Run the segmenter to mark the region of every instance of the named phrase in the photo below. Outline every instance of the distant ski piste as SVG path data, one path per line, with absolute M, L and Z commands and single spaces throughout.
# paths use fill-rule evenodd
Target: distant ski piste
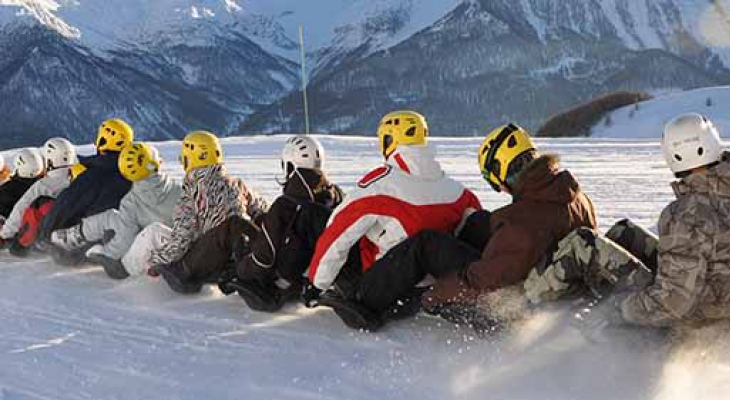
M 238 297 L 225 298 L 212 287 L 195 296 L 175 295 L 161 282 L 147 277 L 118 283 L 107 278 L 99 267 L 67 269 L 55 265 L 47 258 L 19 260 L 2 253 L 0 263 L 0 399 L 126 399 L 232 399 L 431 400 L 454 399 L 507 400 L 727 400 L 730 396 L 730 343 L 727 325 L 697 331 L 669 346 L 649 342 L 636 347 L 622 339 L 599 345 L 588 343 L 560 312 L 542 313 L 499 338 L 476 339 L 470 331 L 427 317 L 394 323 L 378 334 L 349 331 L 332 312 L 292 305 L 276 316 L 248 311 Z M 587 140 L 537 140 L 542 151 L 559 154 L 593 199 L 604 229 L 620 218 L 630 217 L 644 226 L 655 226 L 661 208 L 672 199 L 668 183 L 672 180 L 655 141 Z M 272 200 L 280 190 L 274 179 L 280 174 L 278 155 L 286 136 L 231 138 L 223 141 L 230 172 Z M 320 136 L 328 155 L 326 168 L 334 181 L 350 189 L 360 176 L 380 162 L 376 137 L 345 138 Z M 489 209 L 505 204 L 510 198 L 492 192 L 481 179 L 475 157 L 481 138 L 457 139 L 432 139 L 445 171 L 475 190 Z M 179 142 L 157 143 L 165 160 L 165 171 L 182 177 L 178 160 Z

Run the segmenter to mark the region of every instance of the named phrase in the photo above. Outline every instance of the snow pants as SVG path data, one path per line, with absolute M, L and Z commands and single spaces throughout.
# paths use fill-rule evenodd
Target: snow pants
M 561 299 L 570 296 L 591 296 L 599 299 L 614 291 L 644 287 L 652 283 L 657 270 L 658 238 L 650 232 L 628 220 L 622 220 L 612 227 L 604 237 L 590 228 L 578 228 L 559 242 L 558 248 L 546 262 L 532 270 L 524 284 L 527 299 L 534 304 Z
M 420 283 L 429 275 L 437 279 L 466 269 L 468 265 L 480 258 L 480 251 L 449 234 L 426 230 L 404 241 L 390 250 L 366 271 L 360 277 L 354 292 L 355 300 L 371 311 L 379 313 L 388 309 L 401 297 Z
M 137 236 L 127 252 L 121 259 L 123 266 L 131 276 L 145 275 L 151 266 L 151 258 L 154 251 L 161 249 L 165 242 L 170 239 L 172 228 L 160 223 L 153 223 L 142 230 Z
M 31 247 L 36 241 L 41 224 L 46 215 L 49 213 L 55 202 L 55 199 L 48 197 L 39 197 L 26 209 L 23 215 L 21 226 L 16 236 L 15 244 L 20 248 L 26 249 Z
M 125 223 L 124 219 L 119 211 L 115 209 L 111 209 L 101 213 L 83 219 L 81 223 L 83 235 L 89 243 L 101 243 L 103 247 L 103 253 L 108 257 L 117 260 L 122 259 L 134 242 L 136 237 L 140 230 L 136 224 Z

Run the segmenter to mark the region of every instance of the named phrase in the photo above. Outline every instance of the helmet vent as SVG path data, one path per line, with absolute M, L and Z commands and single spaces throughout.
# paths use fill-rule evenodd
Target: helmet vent
M 517 141 L 515 137 L 513 136 L 511 136 L 508 142 L 508 146 L 509 148 L 513 148 L 517 146 Z
M 677 154 L 675 154 L 674 157 L 678 162 L 681 162 L 683 160 L 681 156 Z
M 697 151 L 698 155 L 701 156 L 704 154 L 704 149 L 703 147 L 699 147 Z
M 410 128 L 406 131 L 405 135 L 409 137 L 414 137 L 416 133 L 416 128 L 415 126 Z

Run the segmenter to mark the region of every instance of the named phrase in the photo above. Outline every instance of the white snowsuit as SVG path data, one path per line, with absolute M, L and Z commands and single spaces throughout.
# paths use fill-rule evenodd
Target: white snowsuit
M 172 224 L 175 208 L 182 192 L 181 183 L 163 174 L 156 174 L 142 181 L 134 183 L 131 190 L 121 200 L 119 210 L 111 209 L 99 214 L 84 219 L 81 224 L 84 237 L 87 241 L 92 242 L 103 241 L 102 249 L 95 248 L 93 252 L 99 252 L 112 259 L 120 260 L 131 275 L 143 273 L 137 265 L 126 265 L 123 258 L 130 249 L 139 233 L 148 226 L 155 223 Z
M 0 232 L 0 238 L 7 240 L 14 238 L 20 229 L 25 211 L 35 200 L 41 197 L 46 197 L 55 198 L 65 189 L 70 185 L 70 180 L 69 167 L 65 167 L 49 171 L 45 177 L 34 183 L 15 205 L 11 213 L 8 217 Z

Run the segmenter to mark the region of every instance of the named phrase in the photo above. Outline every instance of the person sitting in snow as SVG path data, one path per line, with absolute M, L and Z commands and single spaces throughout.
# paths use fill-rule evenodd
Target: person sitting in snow
M 119 209 L 111 209 L 99 214 L 83 219 L 81 223 L 70 228 L 56 231 L 52 234 L 52 243 L 67 251 L 73 251 L 83 248 L 89 248 L 85 256 L 90 262 L 102 265 L 107 274 L 114 279 L 124 279 L 132 275 L 142 275 L 147 273 L 145 266 L 136 260 L 136 254 L 130 250 L 138 234 L 145 228 L 154 223 L 160 223 L 170 226 L 173 222 L 174 208 L 182 193 L 181 184 L 160 171 L 161 161 L 158 151 L 149 144 L 134 142 L 121 151 L 118 164 L 121 174 L 133 184 L 132 188 L 121 201 Z
M 151 275 L 160 274 L 173 290 L 180 293 L 198 293 L 205 283 L 217 283 L 221 276 L 230 266 L 231 256 L 244 238 L 256 235 L 259 229 L 253 221 L 257 221 L 267 210 L 267 203 L 247 188 L 241 180 L 228 175 L 223 159 L 223 152 L 218 138 L 209 132 L 197 131 L 187 135 L 183 142 L 181 160 L 186 175 L 183 182 L 182 195 L 176 208 L 172 229 L 160 223 L 150 225 L 142 234 L 152 244 L 145 247 L 152 249 L 150 265 Z
M 0 231 L 0 240 L 10 244 L 10 251 L 17 256 L 25 256 L 34 242 L 40 223 L 61 191 L 68 187 L 71 181 L 71 167 L 78 162 L 75 147 L 67 140 L 63 138 L 51 138 L 43 145 L 43 153 L 46 163 L 46 173 L 44 177 L 32 185 L 17 202 Z
M 479 150 L 478 158 L 483 177 L 496 192 L 506 193 L 512 196 L 512 202 L 481 219 L 482 238 L 471 243 L 480 243 L 476 247 L 467 245 L 457 239 L 428 232 L 414 239 L 413 254 L 404 268 L 416 271 L 438 267 L 456 271 L 440 278 L 422 297 L 424 310 L 455 322 L 469 325 L 486 334 L 503 316 L 489 313 L 489 303 L 484 309 L 479 301 L 481 296 L 504 288 L 520 286 L 534 267 L 547 259 L 560 240 L 579 227 L 596 228 L 596 217 L 593 205 L 569 171 L 560 169 L 557 156 L 551 155 L 540 155 L 528 132 L 515 124 L 507 124 L 492 131 L 485 139 Z
M 578 230 L 561 242 L 552 262 L 540 271 L 533 273 L 528 292 L 534 304 L 556 299 L 586 287 L 597 300 L 579 316 L 589 329 L 640 326 L 662 328 L 710 323 L 730 317 L 730 194 L 730 154 L 724 153 L 719 133 L 711 121 L 700 114 L 684 114 L 666 124 L 662 141 L 662 152 L 670 169 L 679 180 L 671 183 L 677 198 L 662 211 L 658 224 L 659 238 L 629 221 L 620 221 L 605 237 L 592 230 Z
M 237 276 L 232 282 L 224 282 L 221 286 L 224 292 L 232 292 L 236 290 L 250 308 L 258 311 L 273 312 L 278 311 L 286 301 L 298 298 L 306 281 L 305 274 L 311 260 L 317 240 L 321 234 L 333 209 L 342 202 L 343 194 L 339 187 L 329 182 L 323 169 L 325 156 L 324 149 L 317 139 L 310 136 L 298 135 L 287 139 L 282 152 L 281 164 L 285 177 L 282 185 L 283 193 L 272 205 L 261 222 L 261 233 L 251 239 L 251 252 L 237 265 Z
M 131 183 L 120 172 L 118 166 L 119 152 L 134 140 L 134 133 L 131 127 L 125 122 L 119 119 L 111 119 L 106 121 L 100 126 L 95 143 L 97 155 L 89 157 L 79 157 L 79 161 L 87 170 L 71 183 L 68 188 L 61 192 L 48 214 L 43 220 L 39 234 L 39 241 L 50 242 L 52 233 L 58 230 L 67 228 L 79 224 L 83 218 L 97 214 L 113 208 L 118 208 L 121 200 L 131 188 Z M 84 259 L 85 248 L 70 254 L 64 251 L 57 251 L 52 244 L 49 248 L 57 263 L 64 265 L 76 265 Z
M 35 149 L 23 149 L 15 156 L 14 163 L 15 169 L 9 180 L 0 186 L 0 225 L 3 226 L 11 215 L 14 207 L 23 196 L 43 175 L 45 171 L 45 162 L 39 151 Z M 4 244 L 4 240 L 0 240 Z
M 446 176 L 427 143 L 428 127 L 424 116 L 411 111 L 399 111 L 387 115 L 381 120 L 378 130 L 380 149 L 386 163 L 366 174 L 332 215 L 324 232 L 318 241 L 309 270 L 310 285 L 304 290 L 303 297 L 308 306 L 322 305 L 332 308 L 348 327 L 374 331 L 397 312 L 397 299 L 411 296 L 410 292 L 419 281 L 403 278 L 402 266 L 388 262 L 400 243 L 426 229 L 430 229 L 452 235 L 471 212 L 482 209 L 478 198 L 461 184 Z M 429 271 L 435 277 L 444 274 L 440 265 Z

